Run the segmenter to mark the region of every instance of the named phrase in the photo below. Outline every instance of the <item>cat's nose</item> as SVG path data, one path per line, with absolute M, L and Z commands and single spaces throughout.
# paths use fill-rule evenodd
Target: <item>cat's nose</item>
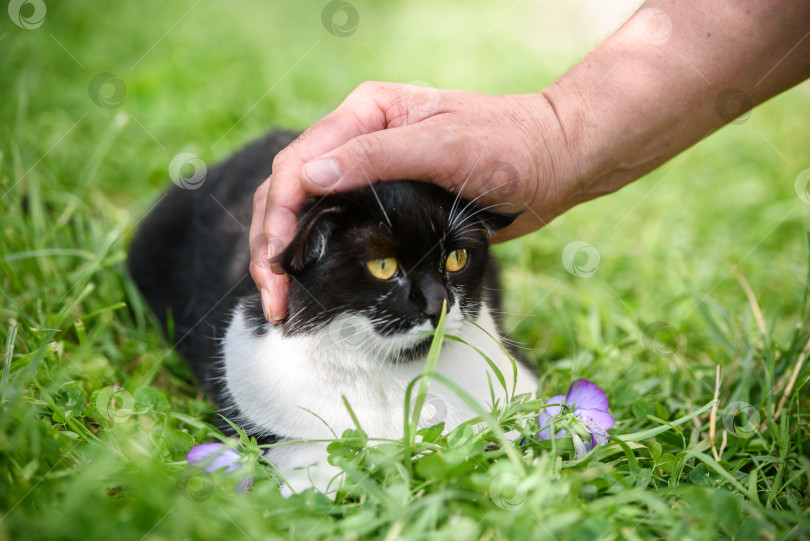
M 433 328 L 437 326 L 440 317 L 443 304 L 448 298 L 447 292 L 443 284 L 436 277 L 430 276 L 425 276 L 419 281 L 418 288 L 418 296 L 422 297 L 421 301 L 423 314 L 431 321 Z

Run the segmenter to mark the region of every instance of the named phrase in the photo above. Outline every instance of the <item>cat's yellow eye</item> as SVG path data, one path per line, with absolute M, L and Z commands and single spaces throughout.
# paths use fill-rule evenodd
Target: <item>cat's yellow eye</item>
M 464 268 L 468 259 L 468 253 L 466 249 L 456 249 L 450 253 L 446 260 L 445 265 L 446 270 L 450 272 L 457 272 Z
M 376 278 L 382 280 L 389 280 L 394 276 L 398 268 L 398 262 L 396 258 L 392 257 L 373 259 L 367 261 L 366 265 L 370 273 Z

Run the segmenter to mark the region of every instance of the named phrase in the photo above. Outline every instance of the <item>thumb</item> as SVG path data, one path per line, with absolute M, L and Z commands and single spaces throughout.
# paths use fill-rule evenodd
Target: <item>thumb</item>
M 381 180 L 414 179 L 435 181 L 450 187 L 457 182 L 456 175 L 463 177 L 462 156 L 456 151 L 461 145 L 460 139 L 447 129 L 439 129 L 431 125 L 433 118 L 413 125 L 382 130 L 355 137 L 328 153 L 306 163 L 301 171 L 300 179 L 304 190 L 314 194 L 323 194 L 333 191 L 344 191 L 363 187 Z

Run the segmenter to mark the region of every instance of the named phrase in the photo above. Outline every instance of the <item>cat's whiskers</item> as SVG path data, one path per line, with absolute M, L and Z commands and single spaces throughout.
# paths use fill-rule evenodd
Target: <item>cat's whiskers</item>
M 509 346 L 531 352 L 532 348 L 531 348 L 515 340 L 502 335 L 498 337 L 500 341 L 504 343 L 504 345 L 509 345 Z
M 456 223 L 458 219 L 462 216 L 469 217 L 465 213 L 470 206 L 472 206 L 481 198 L 495 190 L 502 188 L 502 187 L 517 181 L 520 179 L 513 179 L 497 186 L 491 188 L 480 194 L 472 200 L 467 202 L 467 204 L 450 223 L 450 229 L 456 227 Z M 474 212 L 469 216 L 474 216 L 478 212 Z M 491 205 L 490 207 L 486 207 L 486 209 L 493 207 Z M 469 218 L 465 218 L 465 220 Z
M 162 203 L 133 242 L 129 260 L 131 273 L 164 324 L 165 305 L 173 307 L 175 344 L 226 417 L 250 435 L 273 441 L 324 440 L 360 424 L 371 438 L 401 437 L 405 393 L 409 383 L 423 372 L 435 326 L 422 312 L 439 290 L 422 277 L 435 278 L 445 289 L 448 309 L 443 322 L 446 334 L 456 336 L 485 353 L 506 376 L 514 365 L 485 335 L 500 335 L 480 287 L 487 282 L 487 240 L 482 228 L 506 223 L 494 211 L 489 217 L 474 205 L 495 189 L 478 166 L 486 163 L 480 154 L 454 195 L 427 183 L 390 181 L 349 193 L 338 193 L 308 199 L 298 218 L 298 231 L 286 258 L 293 283 L 288 294 L 289 314 L 280 325 L 270 325 L 261 314 L 261 298 L 247 281 L 232 282 L 239 276 L 248 277 L 245 253 L 247 232 L 218 226 L 222 211 L 248 212 L 255 187 L 267 177 L 262 171 L 270 156 L 287 144 L 286 138 L 272 138 L 259 145 L 252 145 L 222 167 L 210 170 L 207 182 L 221 197 L 215 206 L 173 191 L 168 194 L 169 207 Z M 294 492 L 315 484 L 323 490 L 320 479 L 332 477 L 326 443 L 306 442 L 266 449 L 266 458 L 278 468 Z M 447 339 L 436 362 L 437 370 L 485 408 L 492 380 L 485 363 L 469 348 Z M 430 389 L 448 408 L 446 433 L 479 410 L 465 406 L 452 388 L 437 384 Z M 365 271 L 369 257 L 396 257 L 402 272 L 394 280 L 381 282 Z M 476 264 L 457 274 L 447 272 L 447 249 L 465 249 Z M 163 258 L 179 253 L 194 263 L 163 272 Z M 473 188 L 488 190 L 468 203 L 463 195 L 474 176 Z M 172 225 L 178 235 L 165 236 L 166 207 L 172 209 Z M 537 384 L 530 374 L 523 374 L 524 390 L 533 391 Z M 198 222 L 209 224 L 213 237 L 193 225 Z M 254 176 L 244 169 L 246 163 L 256 164 Z M 346 400 L 354 409 L 355 416 L 346 411 Z M 198 252 L 208 256 L 197 262 Z
M 288 316 L 285 321 L 282 328 L 287 329 L 294 329 L 296 334 L 307 334 L 313 331 L 318 331 L 328 326 L 334 319 L 330 318 L 312 320 L 311 318 L 303 317 L 299 320 L 298 317 L 307 312 L 311 311 L 312 307 L 305 304 L 293 314 Z M 345 304 L 324 309 L 319 313 L 323 316 L 333 313 L 344 313 L 351 307 Z
M 456 211 L 458 202 L 460 201 L 465 187 L 467 183 L 470 179 L 478 164 L 481 158 L 480 154 L 475 163 L 459 189 L 458 193 L 456 193 L 455 198 L 448 214 L 448 222 L 452 225 L 454 218 L 454 212 Z
M 375 189 L 373 184 L 370 183 L 369 186 L 372 193 L 380 208 L 387 223 L 389 228 L 393 229 L 393 225 Z
M 460 222 L 454 226 L 458 229 L 463 229 L 466 224 L 476 216 L 481 213 L 489 210 L 498 206 L 502 206 L 508 203 L 500 202 L 502 203 L 497 203 L 484 207 L 477 208 L 474 212 L 468 214 L 464 214 Z
M 298 316 L 299 316 L 307 310 L 307 306 L 303 306 L 295 312 L 289 315 L 288 316 L 289 321 L 293 322 L 297 320 Z
M 412 347 L 418 343 L 418 338 L 412 328 L 408 331 L 398 332 L 388 336 L 379 334 L 373 329 L 385 329 L 389 324 L 401 323 L 401 318 L 394 314 L 383 312 L 377 312 L 371 317 L 366 316 L 366 321 L 369 326 L 367 339 L 357 349 L 363 349 L 375 368 L 374 372 L 380 373 L 386 369 L 386 363 L 396 362 L 402 352 Z

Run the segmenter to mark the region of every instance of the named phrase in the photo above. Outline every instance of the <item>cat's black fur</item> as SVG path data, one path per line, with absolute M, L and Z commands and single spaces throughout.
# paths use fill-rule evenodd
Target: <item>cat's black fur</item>
M 285 336 L 313 332 L 344 312 L 368 312 L 372 306 L 379 320 L 374 329 L 382 336 L 398 332 L 426 319 L 436 323 L 443 299 L 451 306 L 459 301 L 454 291 L 462 286 L 465 293 L 460 306 L 463 316 L 474 319 L 484 298 L 497 315 L 499 299 L 496 271 L 488 252 L 487 231 L 506 227 L 515 216 L 478 208 L 430 183 L 401 181 L 382 183 L 354 192 L 309 199 L 300 213 L 298 235 L 280 257 L 280 263 L 291 278 L 288 316 L 280 325 Z M 165 330 L 171 317 L 174 331 L 169 339 L 189 363 L 208 394 L 225 407 L 229 405 L 220 374 L 221 342 L 236 304 L 242 297 L 242 311 L 255 334 L 262 335 L 270 328 L 262 312 L 260 299 L 249 273 L 249 229 L 254 191 L 270 174 L 273 157 L 296 137 L 294 133 L 272 132 L 210 170 L 200 189 L 188 190 L 173 186 L 150 212 L 132 242 L 129 257 L 129 271 Z M 401 260 L 400 273 L 389 281 L 376 280 L 365 271 L 365 260 L 386 256 L 394 248 Z M 462 244 L 470 253 L 469 264 L 452 277 L 440 265 L 449 251 Z M 402 361 L 425 352 L 429 339 L 400 357 Z M 457 212 L 460 227 L 445 228 L 450 212 Z
M 389 182 L 347 193 L 338 193 L 311 200 L 303 207 L 299 221 L 299 234 L 280 257 L 282 267 L 292 279 L 289 297 L 289 317 L 282 323 L 283 333 L 291 335 L 305 333 L 322 326 L 344 311 L 364 313 L 380 319 L 374 328 L 382 337 L 403 332 L 427 319 L 436 325 L 445 299 L 449 308 L 458 302 L 465 317 L 476 319 L 482 299 L 485 276 L 490 259 L 486 231 L 500 229 L 510 224 L 515 216 L 476 208 L 436 185 L 412 181 Z M 397 254 L 400 267 L 392 279 L 384 281 L 373 278 L 365 269 L 366 260 Z M 452 250 L 464 247 L 469 253 L 469 262 L 460 272 L 447 273 L 442 263 Z M 425 352 L 430 340 L 427 336 L 422 347 L 412 353 Z M 324 250 L 328 254 L 315 264 L 313 260 Z M 450 213 L 455 214 L 454 226 L 447 224 Z M 463 298 L 456 298 L 455 289 L 465 292 Z
M 141 224 L 129 250 L 128 269 L 165 331 L 171 316 L 174 334 L 168 338 L 190 365 L 195 375 L 210 396 L 219 401 L 221 394 L 216 382 L 220 357 L 219 342 L 224 334 L 232 312 L 240 297 L 257 294 L 256 287 L 248 272 L 250 256 L 248 247 L 253 195 L 256 189 L 270 174 L 273 157 L 298 135 L 290 132 L 273 132 L 253 142 L 225 161 L 208 169 L 206 178 L 197 190 L 187 190 L 173 185 L 158 201 Z

